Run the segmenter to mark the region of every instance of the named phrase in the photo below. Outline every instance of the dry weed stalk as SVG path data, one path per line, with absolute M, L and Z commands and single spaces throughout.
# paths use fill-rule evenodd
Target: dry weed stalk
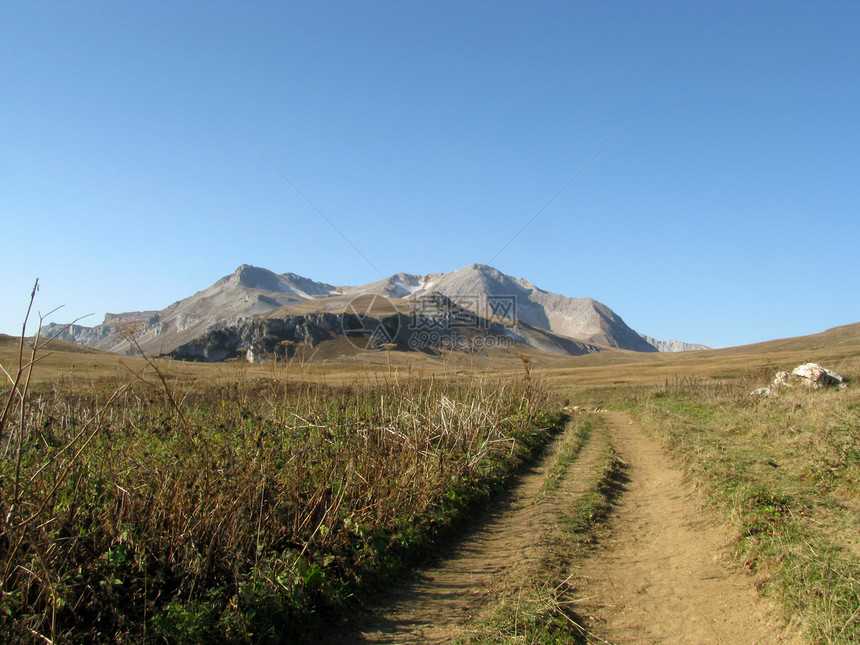
M 548 393 L 532 380 L 526 397 L 521 383 L 406 378 L 334 388 L 286 379 L 235 378 L 225 384 L 189 384 L 181 397 L 179 381 L 139 348 L 133 329 L 127 338 L 144 363 L 142 370 L 129 366 L 131 379 L 118 385 L 93 383 L 88 391 L 71 386 L 33 394 L 25 371 L 38 357 L 20 361 L 16 386 L 7 395 L 20 403 L 17 416 L 4 411 L 2 438 L 16 449 L 0 462 L 0 492 L 2 496 L 0 630 L 19 639 L 98 641 L 106 637 L 136 642 L 152 632 L 205 640 L 269 628 L 289 633 L 315 612 L 342 604 L 357 586 L 408 560 L 509 472 L 522 454 L 545 437 L 552 422 L 533 413 L 550 405 Z M 14 409 L 8 398 L 4 410 Z

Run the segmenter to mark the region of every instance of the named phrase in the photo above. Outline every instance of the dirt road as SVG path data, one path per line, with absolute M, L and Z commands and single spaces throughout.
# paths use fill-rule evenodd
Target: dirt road
M 600 529 L 599 544 L 586 559 L 577 561 L 569 573 L 576 590 L 578 614 L 585 617 L 594 643 L 772 644 L 789 642 L 773 617 L 774 607 L 755 592 L 751 578 L 729 565 L 726 554 L 727 534 L 704 519 L 681 476 L 652 438 L 622 413 L 606 412 L 611 440 L 626 463 L 620 491 L 607 524 Z M 334 639 L 341 642 L 391 643 L 444 643 L 468 633 L 475 615 L 530 577 L 539 574 L 537 563 L 565 505 L 581 491 L 583 477 L 577 477 L 597 458 L 594 440 L 585 447 L 558 493 L 535 500 L 546 477 L 548 458 L 528 471 L 508 498 L 481 518 L 480 527 L 465 537 L 439 565 L 419 573 L 413 582 L 392 590 L 383 601 L 385 609 L 368 616 Z
M 599 537 L 601 545 L 590 558 L 577 563 L 574 579 L 580 596 L 587 598 L 580 605 L 580 613 L 589 618 L 589 628 L 605 641 L 612 643 L 694 643 L 757 644 L 789 642 L 774 618 L 775 607 L 757 595 L 750 577 L 732 567 L 726 554 L 727 534 L 707 520 L 690 497 L 690 491 L 682 477 L 657 444 L 623 413 L 605 412 L 615 447 L 627 464 L 624 474 L 626 479 L 611 518 Z
M 548 452 L 547 457 L 526 472 L 505 499 L 496 504 L 475 521 L 476 527 L 446 554 L 439 565 L 419 572 L 412 583 L 391 589 L 381 603 L 385 608 L 355 623 L 348 631 L 336 634 L 331 642 L 400 643 L 445 643 L 467 632 L 476 615 L 493 602 L 508 595 L 524 581 L 534 576 L 546 543 L 550 540 L 565 501 L 579 492 L 582 480 L 575 472 L 597 456 L 593 442 L 586 446 L 560 489 L 552 495 L 539 496 L 552 460 L 553 449 L 558 449 L 569 436 L 569 428 Z

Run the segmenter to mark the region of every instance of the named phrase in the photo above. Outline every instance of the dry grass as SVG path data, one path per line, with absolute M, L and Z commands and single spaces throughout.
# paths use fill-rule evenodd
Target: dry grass
M 860 643 L 860 547 L 860 390 L 857 386 L 860 362 L 854 357 L 831 364 L 855 382 L 848 390 L 811 391 L 803 388 L 782 391 L 778 397 L 755 397 L 749 393 L 765 381 L 765 377 L 719 382 L 679 378 L 660 387 L 592 392 L 596 400 L 625 407 L 658 435 L 691 477 L 708 494 L 714 509 L 735 532 L 734 553 L 739 563 L 755 575 L 758 588 L 781 603 L 786 621 L 795 625 L 810 643 Z
M 339 387 L 306 381 L 313 368 L 300 364 L 221 368 L 217 378 L 202 382 L 192 368 L 175 374 L 174 364 L 145 358 L 117 360 L 112 371 L 98 379 L 69 374 L 38 386 L 27 380 L 33 361 L 25 358 L 16 372 L 25 376 L 2 397 L 10 411 L 0 429 L 0 490 L 4 512 L 0 530 L 0 629 L 8 641 L 97 642 L 281 642 L 306 632 L 328 612 L 343 612 L 353 598 L 400 569 L 450 530 L 474 503 L 490 494 L 561 423 L 548 390 L 527 375 L 514 381 L 475 377 L 442 378 L 422 373 L 374 375 Z

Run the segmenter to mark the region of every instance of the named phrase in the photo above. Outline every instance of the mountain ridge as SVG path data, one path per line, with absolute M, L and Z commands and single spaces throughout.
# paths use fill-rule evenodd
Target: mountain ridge
M 265 268 L 244 264 L 206 288 L 161 310 L 107 314 L 102 324 L 91 327 L 50 324 L 43 327 L 43 333 L 98 349 L 119 352 L 128 351 L 122 332 L 126 325 L 135 323 L 139 344 L 149 353 L 169 352 L 209 332 L 243 324 L 249 319 L 257 317 L 269 318 L 342 309 L 350 300 L 363 294 L 381 295 L 404 307 L 417 307 L 428 295 L 439 294 L 451 299 L 459 308 L 472 311 L 488 319 L 507 318 L 515 328 L 520 323 L 587 344 L 643 352 L 656 352 L 663 348 L 704 348 L 674 341 L 657 341 L 633 330 L 609 307 L 590 297 L 572 298 L 543 290 L 523 278 L 515 278 L 487 265 L 474 263 L 447 273 L 410 274 L 398 273 L 373 283 L 355 286 L 335 286 L 292 273 L 277 274 Z

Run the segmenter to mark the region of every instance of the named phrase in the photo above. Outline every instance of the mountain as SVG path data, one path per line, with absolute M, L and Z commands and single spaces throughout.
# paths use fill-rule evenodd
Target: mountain
M 389 302 L 388 315 L 410 311 L 412 316 L 423 315 L 420 309 L 439 295 L 446 297 L 458 312 L 471 311 L 482 320 L 503 325 L 508 336 L 533 347 L 544 346 L 563 353 L 597 351 L 599 346 L 654 353 L 662 348 L 660 342 L 635 332 L 609 307 L 591 298 L 570 298 L 542 290 L 524 279 L 511 277 L 487 265 L 472 264 L 453 272 L 418 275 L 400 273 L 367 285 L 338 287 L 290 273 L 277 274 L 265 269 L 244 264 L 208 288 L 158 311 L 145 311 L 106 315 L 103 323 L 95 327 L 48 325 L 42 329 L 43 336 L 53 336 L 98 349 L 117 352 L 129 351 L 129 343 L 122 338 L 133 328 L 137 342 L 146 353 L 169 353 L 180 347 L 193 344 L 206 334 L 230 329 L 237 346 L 254 341 L 253 334 L 261 326 L 248 325 L 256 319 L 280 319 L 326 313 L 343 316 L 354 299 L 366 293 L 386 296 L 382 301 Z M 333 321 L 318 318 L 289 322 L 286 326 L 323 324 L 329 335 Z M 306 338 L 318 338 L 310 330 Z M 572 346 L 561 338 L 574 341 Z M 439 313 L 430 312 L 438 319 Z
M 376 283 L 343 289 L 345 293 L 375 293 L 392 297 L 414 297 L 436 292 L 453 299 L 460 306 L 488 315 L 500 315 L 575 339 L 617 348 L 643 352 L 657 351 L 657 347 L 646 340 L 627 326 L 621 318 L 605 305 L 591 298 L 570 298 L 541 290 L 526 280 L 509 276 L 491 267 L 480 264 L 472 264 L 451 273 L 418 276 L 401 273 Z
M 130 347 L 122 337 L 123 330 L 134 324 L 136 330 L 136 338 L 145 351 L 153 353 L 168 351 L 199 336 L 209 330 L 234 324 L 241 319 L 264 314 L 288 305 L 298 304 L 313 298 L 319 298 L 335 294 L 334 287 L 290 273 L 278 275 L 268 270 L 242 264 L 234 273 L 224 277 L 208 288 L 158 311 L 131 312 L 119 314 L 106 314 L 103 324 L 93 327 L 73 325 L 63 332 L 63 325 L 49 325 L 42 329 L 42 335 L 53 336 L 59 332 L 58 338 L 71 341 L 105 351 L 124 352 Z
M 655 347 L 659 352 L 676 352 L 702 350 L 712 349 L 705 345 L 688 343 L 675 340 L 661 341 L 640 333 L 639 335 L 647 342 Z
M 601 352 L 602 348 L 565 337 L 521 323 L 514 326 L 504 319 L 489 319 L 463 309 L 447 298 L 437 293 L 418 297 L 418 307 L 400 311 L 389 300 L 365 294 L 349 301 L 345 307 L 329 307 L 338 311 L 288 314 L 283 310 L 274 315 L 242 318 L 235 324 L 210 330 L 195 339 L 172 350 L 168 355 L 177 359 L 209 362 L 235 358 L 244 358 L 252 362 L 265 362 L 273 359 L 292 357 L 303 348 L 318 348 L 329 340 L 329 346 L 325 354 L 332 354 L 331 345 L 337 346 L 336 355 L 353 354 L 367 350 L 392 349 L 438 355 L 445 349 L 484 355 L 512 350 L 516 355 L 529 349 L 570 356 Z M 375 304 L 374 299 L 385 300 Z

